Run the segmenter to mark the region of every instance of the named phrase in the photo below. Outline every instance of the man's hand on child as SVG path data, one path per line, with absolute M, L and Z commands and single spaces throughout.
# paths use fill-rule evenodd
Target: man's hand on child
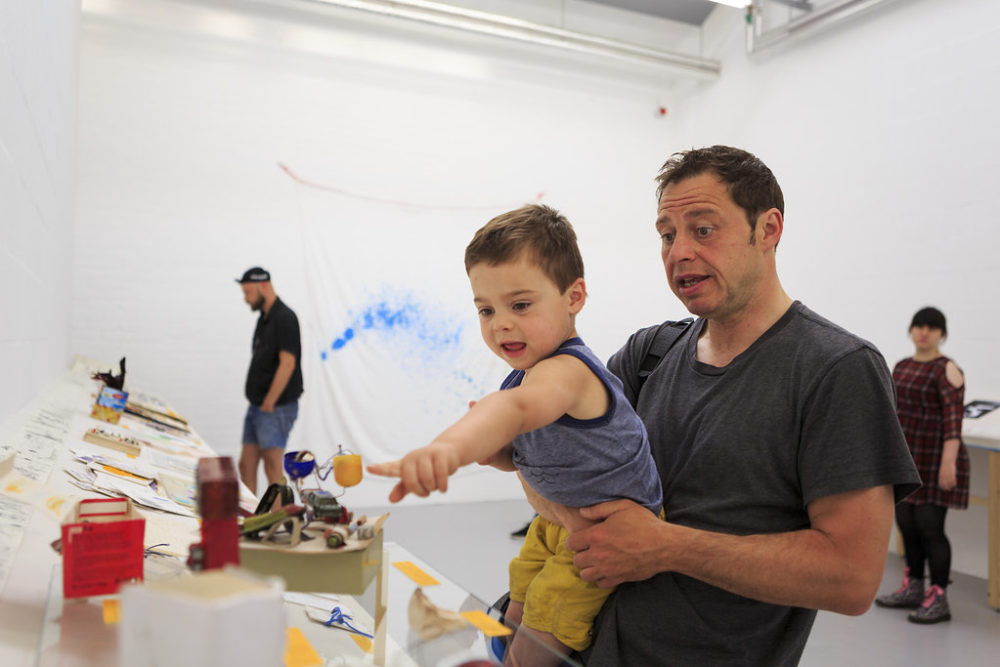
M 658 529 L 669 525 L 644 508 L 629 500 L 621 499 L 579 509 L 582 517 L 599 523 L 572 534 L 566 539 L 566 548 L 575 552 L 574 563 L 580 570 L 580 577 L 585 581 L 593 582 L 602 588 L 609 588 L 627 581 L 642 581 L 662 571 L 657 556 L 662 551 L 662 542 L 650 538 Z

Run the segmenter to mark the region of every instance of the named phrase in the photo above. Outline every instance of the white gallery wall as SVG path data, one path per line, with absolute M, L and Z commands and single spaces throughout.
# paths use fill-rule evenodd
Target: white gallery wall
M 320 11 L 305 4 L 86 0 L 81 31 L 78 198 L 73 260 L 72 351 L 109 362 L 128 356 L 131 385 L 169 398 L 220 454 L 237 454 L 243 410 L 242 388 L 254 320 L 232 279 L 254 263 L 271 269 L 277 291 L 302 318 L 306 393 L 291 447 L 328 453 L 347 432 L 376 440 L 373 422 L 405 434 L 379 446 L 401 453 L 433 436 L 429 423 L 459 415 L 467 398 L 442 393 L 433 419 L 407 432 L 405 392 L 369 378 L 330 373 L 321 355 L 349 321 L 357 284 L 332 279 L 319 287 L 309 276 L 333 275 L 342 258 L 370 257 L 368 270 L 421 290 L 429 280 L 457 286 L 447 293 L 449 317 L 462 317 L 462 244 L 488 217 L 536 197 L 564 211 L 577 228 L 587 266 L 590 299 L 578 323 L 585 339 L 605 357 L 636 327 L 685 314 L 665 287 L 653 226 L 653 175 L 670 151 L 713 143 L 741 145 L 759 154 L 774 169 L 786 193 L 786 230 L 778 256 L 779 271 L 791 295 L 877 344 L 891 363 L 910 352 L 906 328 L 913 310 L 934 303 L 948 314 L 952 333 L 944 349 L 968 371 L 968 398 L 1000 398 L 993 287 L 1000 271 L 992 257 L 999 235 L 988 200 L 1000 171 L 996 132 L 999 6 L 985 0 L 895 2 L 836 29 L 747 57 L 741 12 L 717 9 L 704 31 L 570 2 L 572 28 L 668 35 L 670 45 L 704 44 L 704 55 L 722 60 L 722 78 L 706 81 L 341 11 Z M 977 507 L 948 519 L 956 546 L 955 569 L 981 575 L 985 572 L 985 512 Z M 452 501 L 516 496 L 518 489 L 499 473 L 479 470 L 464 473 L 447 496 Z M 479 3 L 545 22 L 561 3 L 511 2 Z M 389 486 L 369 479 L 349 496 L 358 504 L 381 503 Z M 502 375 L 484 350 L 467 363 L 483 378 Z M 351 423 L 357 408 L 366 410 L 366 423 Z M 293 180 L 279 163 L 314 186 Z M 412 401 L 430 401 L 422 387 Z M 450 264 L 442 248 L 457 250 Z
M 67 367 L 69 359 L 72 246 L 74 213 L 79 3 L 74 0 L 53 0 L 46 2 L 0 2 L 0 283 L 3 287 L 0 308 L 0 364 L 5 379 L 0 384 L 0 434 L 5 423 Z

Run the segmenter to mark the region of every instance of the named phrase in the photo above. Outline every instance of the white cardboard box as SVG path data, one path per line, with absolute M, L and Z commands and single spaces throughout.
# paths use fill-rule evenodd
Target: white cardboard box
M 122 614 L 119 632 L 119 664 L 134 667 L 173 665 L 188 667 L 216 667 L 220 665 L 239 665 L 243 667 L 274 667 L 282 664 L 286 637 L 286 621 L 283 600 L 284 585 L 279 578 L 261 578 L 236 567 L 197 573 L 145 584 L 123 587 L 121 595 Z

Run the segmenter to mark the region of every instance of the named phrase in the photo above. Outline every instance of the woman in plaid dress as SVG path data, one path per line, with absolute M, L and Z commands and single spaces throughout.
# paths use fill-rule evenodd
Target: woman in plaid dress
M 914 315 L 909 329 L 915 348 L 914 355 L 899 362 L 892 371 L 897 393 L 897 413 L 923 484 L 921 488 L 896 506 L 896 521 L 902 535 L 907 566 L 901 588 L 893 593 L 877 598 L 876 603 L 885 607 L 915 608 L 908 620 L 918 623 L 935 623 L 951 619 L 946 594 L 950 574 L 951 548 L 944 531 L 945 518 L 948 508 L 963 509 L 968 507 L 969 485 L 969 461 L 967 451 L 961 440 L 964 396 L 964 377 L 958 366 L 939 351 L 939 346 L 947 334 L 945 315 L 935 308 L 924 308 Z M 925 592 L 923 577 L 925 563 L 929 564 L 931 586 Z

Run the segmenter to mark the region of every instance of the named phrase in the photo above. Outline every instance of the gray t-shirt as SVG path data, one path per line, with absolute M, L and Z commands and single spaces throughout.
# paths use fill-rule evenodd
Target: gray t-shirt
M 882 355 L 871 345 L 795 302 L 778 322 L 726 367 L 718 368 L 696 361 L 696 343 L 705 321 L 693 323 L 647 379 L 636 408 L 645 423 L 662 482 L 666 520 L 682 525 L 729 534 L 768 534 L 804 529 L 810 525 L 806 506 L 817 498 L 887 484 L 895 485 L 897 502 L 920 485 L 897 419 L 892 379 Z M 623 584 L 607 602 L 596 623 L 596 638 L 586 660 L 592 665 L 793 665 L 798 662 L 815 618 L 815 610 L 773 605 L 738 596 L 684 575 L 664 572 L 646 581 Z M 635 400 L 639 364 L 656 327 L 638 331 L 609 362 L 609 368 L 623 379 L 628 400 Z

